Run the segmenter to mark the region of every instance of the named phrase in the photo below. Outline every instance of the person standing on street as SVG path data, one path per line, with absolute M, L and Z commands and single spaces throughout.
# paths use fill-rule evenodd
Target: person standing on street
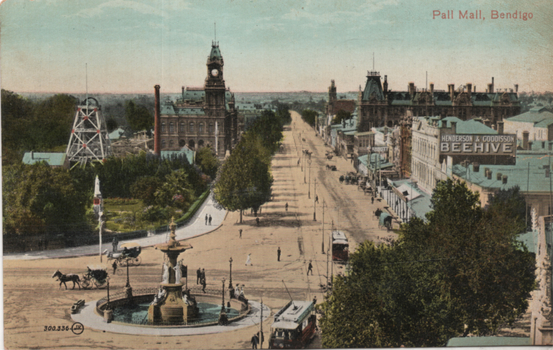
M 371 204 L 374 204 L 374 194 L 371 198 Z
M 277 261 L 280 261 L 281 254 L 281 250 L 279 246 L 277 250 Z
M 258 334 L 254 334 L 251 339 L 252 349 L 257 349 L 258 340 L 257 335 Z
M 246 266 L 250 265 L 253 266 L 252 262 L 251 261 L 251 253 L 249 253 L 247 257 L 246 264 L 245 264 Z
M 312 276 L 313 274 L 313 270 L 312 272 L 313 266 L 311 260 L 310 261 L 308 267 L 308 268 L 307 274 L 308 276 L 310 271 Z
M 208 221 L 208 214 L 206 214 L 205 219 L 205 225 L 207 225 Z
M 288 209 L 288 203 L 286 203 L 285 206 L 285 210 L 287 213 Z
M 202 287 L 202 292 L 205 293 L 207 292 L 205 291 L 206 285 L 206 280 L 205 275 L 203 276 L 202 277 L 201 283 Z
M 208 222 L 210 226 L 212 222 L 212 218 L 210 214 L 209 217 Z
M 197 273 L 197 282 L 195 283 L 199 284 L 201 281 L 202 271 L 201 273 L 201 268 L 198 268 Z
M 239 238 L 242 238 L 242 234 L 243 230 L 241 228 L 239 231 Z
M 113 275 L 117 274 L 116 273 L 117 267 L 117 260 L 114 260 L 113 264 L 112 265 L 113 271 Z

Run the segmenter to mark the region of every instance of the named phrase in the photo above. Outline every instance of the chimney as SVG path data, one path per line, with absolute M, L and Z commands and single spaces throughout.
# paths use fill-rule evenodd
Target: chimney
M 488 87 L 487 90 L 488 93 L 492 93 L 493 91 L 493 85 L 491 84 L 487 84 Z
M 473 92 L 476 93 L 476 87 L 474 84 L 473 88 Z
M 503 179 L 502 178 L 502 174 L 501 173 L 497 173 L 496 175 L 496 179 L 499 180 Z
M 154 153 L 158 156 L 160 156 L 161 146 L 160 148 L 161 143 L 161 139 L 160 134 L 161 130 L 160 119 L 160 85 L 156 85 L 154 86 L 155 92 L 155 112 L 154 135 Z
M 492 171 L 489 169 L 488 168 L 487 174 L 487 178 L 490 179 L 492 178 Z
M 484 122 L 484 123 L 487 127 L 491 127 L 491 121 L 489 119 L 485 119 Z
M 494 91 L 494 77 L 492 77 L 491 87 L 491 91 L 489 91 L 493 93 Z
M 454 84 L 448 84 L 448 93 L 449 91 L 451 101 L 455 100 L 454 99 Z
M 518 93 L 518 84 L 516 84 L 514 85 L 515 89 L 515 92 Z
M 507 175 L 503 175 L 502 178 L 502 182 L 503 184 L 507 184 L 508 177 Z
M 529 132 L 527 131 L 523 131 L 523 141 L 522 146 L 523 150 L 528 150 L 529 138 Z
M 183 87 L 182 85 L 182 98 L 184 103 L 184 99 L 185 93 L 184 95 L 185 89 L 184 85 Z
M 450 121 L 451 126 L 452 134 L 456 134 L 456 126 L 457 122 L 455 121 Z
M 476 162 L 474 162 L 472 163 L 473 167 L 473 171 L 474 173 L 478 173 L 479 172 L 479 168 L 480 164 Z
M 414 82 L 410 82 L 408 86 L 408 91 L 410 95 L 414 95 L 415 91 L 415 87 Z
M 384 94 L 387 94 L 388 88 L 387 75 L 384 75 L 383 90 Z
M 430 88 L 430 92 L 433 96 L 434 90 L 434 83 L 431 82 L 429 85 Z
M 498 121 L 497 124 L 497 128 L 498 134 L 504 134 L 504 122 L 502 121 Z
M 466 83 L 467 92 L 469 95 L 470 97 L 472 90 L 472 83 Z

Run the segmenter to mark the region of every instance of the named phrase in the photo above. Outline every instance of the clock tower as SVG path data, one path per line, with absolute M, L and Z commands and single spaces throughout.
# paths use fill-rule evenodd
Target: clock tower
M 212 42 L 212 49 L 207 61 L 207 75 L 204 88 L 205 90 L 205 107 L 215 112 L 212 116 L 216 117 L 220 117 L 224 116 L 225 104 L 225 82 L 223 76 L 223 70 L 224 62 L 217 42 Z

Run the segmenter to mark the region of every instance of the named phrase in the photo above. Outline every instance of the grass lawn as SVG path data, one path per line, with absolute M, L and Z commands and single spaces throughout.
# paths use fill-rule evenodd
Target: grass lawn
M 104 202 L 104 210 L 112 212 L 123 212 L 121 211 L 131 212 L 135 211 L 142 210 L 144 205 L 141 199 L 128 199 L 122 198 L 118 199 L 110 198 L 108 199 L 104 199 L 103 204 Z

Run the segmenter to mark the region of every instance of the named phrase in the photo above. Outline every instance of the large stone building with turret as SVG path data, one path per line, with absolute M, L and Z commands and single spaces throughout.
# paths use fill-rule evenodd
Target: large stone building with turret
M 238 142 L 238 115 L 234 96 L 226 86 L 223 73 L 224 61 L 217 42 L 213 42 L 210 54 L 207 59 L 207 75 L 203 88 L 193 87 L 183 87 L 181 96 L 174 101 L 169 98 L 160 102 L 159 125 L 160 149 L 165 151 L 178 150 L 185 146 L 193 150 L 207 146 L 211 146 L 218 156 L 223 157 Z

